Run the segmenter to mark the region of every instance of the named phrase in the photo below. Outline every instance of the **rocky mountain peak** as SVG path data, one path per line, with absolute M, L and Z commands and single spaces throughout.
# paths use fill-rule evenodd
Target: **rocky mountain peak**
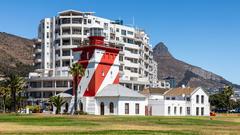
M 189 64 L 175 58 L 174 57 L 169 51 L 167 47 L 164 43 L 160 42 L 153 49 L 153 56 L 158 65 L 158 77 L 159 79 L 163 79 L 169 76 L 171 76 L 175 78 L 178 86 L 184 85 L 192 87 L 197 87 L 201 86 L 205 88 L 209 88 L 212 89 L 224 87 L 226 85 L 232 85 L 238 88 L 240 86 L 232 84 L 232 83 L 226 80 L 222 77 L 213 73 L 196 66 Z
M 160 58 L 173 58 L 173 57 L 169 51 L 166 45 L 162 42 L 161 42 L 157 44 L 153 49 L 154 56 Z

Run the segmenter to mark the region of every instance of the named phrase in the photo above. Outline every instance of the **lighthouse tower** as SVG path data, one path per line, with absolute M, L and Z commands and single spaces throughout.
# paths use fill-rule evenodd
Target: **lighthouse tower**
M 90 45 L 84 45 L 78 48 L 74 48 L 73 50 L 74 54 L 74 58 L 78 60 L 76 61 L 81 64 L 85 69 L 85 74 L 83 77 L 79 78 L 78 85 L 78 91 L 77 89 L 78 95 L 78 103 L 80 107 L 80 110 L 83 109 L 83 111 L 88 113 L 91 114 L 95 114 L 96 105 L 95 96 L 96 94 L 109 84 L 118 84 L 119 82 L 119 50 L 116 48 L 110 47 L 104 44 L 103 28 L 97 25 L 95 25 L 90 29 L 89 44 Z

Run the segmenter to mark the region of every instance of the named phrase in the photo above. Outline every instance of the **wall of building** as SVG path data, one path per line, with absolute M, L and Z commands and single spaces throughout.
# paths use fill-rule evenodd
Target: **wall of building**
M 198 113 L 196 113 L 197 108 L 196 110 L 197 106 L 199 109 L 199 113 L 197 114 L 201 115 L 201 108 L 204 108 L 204 113 L 203 115 L 205 116 L 209 116 L 210 110 L 209 96 L 205 93 L 207 92 L 204 92 L 202 88 L 198 88 L 198 90 L 194 92 L 191 96 L 191 115 L 195 115 L 194 116 Z M 201 100 L 201 96 L 204 96 L 203 104 Z M 199 101 L 197 104 L 197 94 L 199 97 Z
M 123 98 L 125 97 L 119 99 L 118 112 L 119 115 L 145 115 L 145 107 L 147 104 L 147 100 L 146 102 L 145 98 Z M 125 114 L 125 103 L 129 103 L 129 114 Z M 139 114 L 136 114 L 135 111 L 136 108 L 135 107 L 136 104 L 139 104 L 140 108 L 139 109 Z
M 104 115 L 118 115 L 118 109 L 119 109 L 118 105 L 119 99 L 118 97 L 99 97 L 95 98 L 96 100 L 96 106 L 95 113 L 96 115 L 100 115 L 100 104 L 103 103 L 104 103 Z M 114 113 L 110 113 L 110 105 L 111 101 L 114 105 Z

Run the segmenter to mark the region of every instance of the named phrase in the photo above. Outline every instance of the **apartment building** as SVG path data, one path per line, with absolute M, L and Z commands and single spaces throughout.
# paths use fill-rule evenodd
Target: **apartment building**
M 59 93 L 72 87 L 72 78 L 69 72 L 69 68 L 75 60 L 72 49 L 78 47 L 89 44 L 89 39 L 90 29 L 96 25 L 101 26 L 103 29 L 104 39 L 107 46 L 115 47 L 119 49 L 119 58 L 120 66 L 119 68 L 120 84 L 128 88 L 136 91 L 140 91 L 147 87 L 151 86 L 158 81 L 157 78 L 157 64 L 153 59 L 152 48 L 150 44 L 148 35 L 141 29 L 130 26 L 124 25 L 122 20 L 114 21 L 100 17 L 95 16 L 93 12 L 84 12 L 72 10 L 58 12 L 58 15 L 50 18 L 46 18 L 40 21 L 38 32 L 38 39 L 35 45 L 35 65 L 36 69 L 34 73 L 29 73 L 29 85 L 28 92 L 30 97 L 35 100 L 42 100 Z

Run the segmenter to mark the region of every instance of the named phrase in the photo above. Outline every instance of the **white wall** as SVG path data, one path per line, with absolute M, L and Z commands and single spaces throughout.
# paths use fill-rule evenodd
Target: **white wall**
M 164 115 L 167 116 L 182 116 L 186 115 L 186 101 L 182 100 L 183 101 L 179 100 L 165 100 L 164 103 Z M 168 112 L 168 107 L 170 107 L 170 115 Z M 180 107 L 182 107 L 182 113 L 180 113 Z M 174 109 L 176 106 L 176 112 L 175 114 Z
M 145 98 L 120 98 L 119 100 L 119 104 L 118 109 L 119 107 L 118 114 L 121 115 L 145 115 L 145 107 L 147 104 L 147 100 L 146 102 Z M 129 114 L 125 114 L 125 103 L 129 103 Z M 135 104 L 138 103 L 140 108 L 139 109 L 139 114 L 136 114 L 135 111 Z
M 165 110 L 164 105 L 164 100 L 159 100 L 149 99 L 148 104 L 150 108 L 151 106 L 152 110 L 152 115 L 155 116 L 164 116 L 165 115 L 164 112 L 165 114 L 164 108 Z
M 96 97 L 96 115 L 100 115 L 100 105 L 102 101 L 104 104 L 104 115 L 145 115 L 145 107 L 147 102 L 146 102 L 145 98 L 131 98 L 127 97 L 123 98 L 113 97 Z M 113 102 L 114 104 L 114 113 L 112 114 L 110 114 L 110 110 L 109 106 L 110 102 Z M 129 114 L 125 114 L 125 103 L 129 103 Z M 139 114 L 135 114 L 135 104 L 138 103 L 139 105 Z
M 116 97 L 106 97 L 108 98 L 104 97 L 99 97 L 94 99 L 96 99 L 96 106 L 95 113 L 96 115 L 100 115 L 100 105 L 102 101 L 104 104 L 104 115 L 118 115 L 118 98 Z M 114 105 L 114 113 L 110 113 L 110 105 L 111 101 Z
M 206 95 L 206 91 L 205 93 L 202 88 L 198 88 L 191 96 L 191 115 L 195 116 L 196 114 L 196 107 L 199 107 L 199 117 L 201 114 L 201 109 L 203 106 L 204 110 L 204 116 L 209 116 L 210 110 L 209 98 L 207 94 Z M 201 103 L 201 98 L 202 94 L 204 97 L 204 103 Z M 197 95 L 199 95 L 199 103 L 196 102 L 197 99 L 196 98 Z

